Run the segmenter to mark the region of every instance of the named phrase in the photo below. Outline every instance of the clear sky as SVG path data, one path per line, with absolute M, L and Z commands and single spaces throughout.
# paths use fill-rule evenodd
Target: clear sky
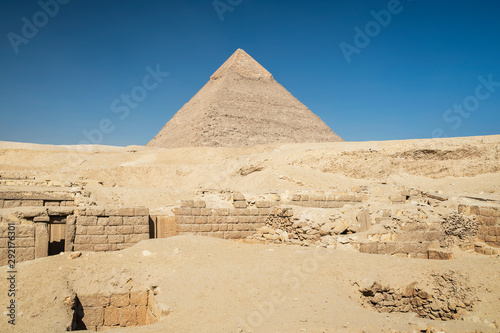
M 119 146 L 146 144 L 179 109 L 208 81 L 211 74 L 238 48 L 242 48 L 273 74 L 274 78 L 347 141 L 386 140 L 500 134 L 500 2 L 495 0 L 458 1 L 402 0 L 367 1 L 217 0 L 148 1 L 130 0 L 40 0 L 2 0 L 0 7 L 0 140 L 53 144 L 78 144 L 84 141 Z

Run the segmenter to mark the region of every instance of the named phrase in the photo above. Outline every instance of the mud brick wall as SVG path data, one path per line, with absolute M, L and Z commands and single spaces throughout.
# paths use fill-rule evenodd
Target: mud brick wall
M 74 199 L 72 194 L 68 193 L 64 193 L 38 192 L 0 192 L 0 208 L 26 207 L 47 206 L 74 206 Z
M 104 207 L 88 207 L 76 209 L 76 215 L 73 220 L 68 221 L 67 228 L 66 241 L 74 247 L 72 249 L 67 247 L 66 251 L 111 251 L 125 249 L 139 242 L 150 238 L 149 221 L 149 208 L 126 208 Z
M 31 224 L 14 224 L 15 231 L 11 225 L 10 230 L 15 233 L 15 239 L 10 241 L 15 244 L 15 259 L 16 263 L 35 259 L 35 225 Z M 0 226 L 0 265 L 8 265 L 9 229 L 9 225 L 3 222 Z
M 267 201 L 257 201 L 254 205 L 249 207 L 246 201 L 237 197 L 233 202 L 234 208 L 206 208 L 206 202 L 199 200 L 189 200 L 181 201 L 180 208 L 173 209 L 175 216 L 178 234 L 192 234 L 216 237 L 226 239 L 242 239 L 254 234 L 257 228 L 264 226 L 266 219 L 272 212 L 272 208 L 273 202 Z
M 291 198 L 291 204 L 296 205 L 307 207 L 324 208 L 342 208 L 345 204 L 350 203 L 359 203 L 363 201 L 363 197 L 359 194 L 339 193 L 314 193 L 312 194 L 293 194 Z
M 128 292 L 105 295 L 101 294 L 83 295 L 77 295 L 78 299 L 83 308 L 83 316 L 82 320 L 88 330 L 100 331 L 106 329 L 120 327 L 130 327 L 148 325 L 157 322 L 156 314 L 154 312 L 154 301 L 153 297 L 149 295 L 148 291 L 142 292 Z
M 458 206 L 458 212 L 467 215 L 475 215 L 479 224 L 478 233 L 478 240 L 484 242 L 488 245 L 494 247 L 500 247 L 500 207 L 490 206 L 461 205 Z

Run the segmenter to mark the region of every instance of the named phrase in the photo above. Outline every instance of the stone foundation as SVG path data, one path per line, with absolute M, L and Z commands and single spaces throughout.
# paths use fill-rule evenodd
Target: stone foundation
M 104 295 L 105 294 L 85 294 L 77 295 L 77 298 L 81 305 L 80 311 L 76 310 L 78 321 L 75 326 L 85 327 L 88 330 L 100 331 L 112 328 L 121 327 L 131 327 L 148 325 L 156 323 L 169 312 L 162 311 L 156 304 L 152 293 L 148 291 L 140 292 L 128 291 L 128 292 Z

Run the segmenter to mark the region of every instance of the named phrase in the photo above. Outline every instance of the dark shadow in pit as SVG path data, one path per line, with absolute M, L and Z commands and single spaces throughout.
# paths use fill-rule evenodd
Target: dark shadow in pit
M 84 312 L 83 307 L 77 296 L 76 295 L 73 310 L 73 317 L 71 327 L 71 331 L 80 331 L 87 330 L 85 323 L 83 322 Z

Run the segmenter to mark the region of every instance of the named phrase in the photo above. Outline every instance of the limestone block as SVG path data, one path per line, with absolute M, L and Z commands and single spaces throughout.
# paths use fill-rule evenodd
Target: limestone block
M 116 244 L 116 249 L 118 250 L 122 250 L 130 247 L 136 244 L 137 243 L 124 243 L 120 244 Z
M 406 197 L 401 195 L 393 195 L 389 197 L 390 201 L 393 203 L 404 203 L 406 201 Z
M 85 307 L 84 312 L 84 316 L 83 321 L 87 327 L 92 326 L 102 326 L 104 321 L 104 308 L 102 307 Z
M 240 231 L 226 231 L 228 232 L 224 232 L 224 239 L 242 239 L 244 234 Z
M 86 229 L 86 234 L 89 235 L 104 235 L 105 233 L 105 227 L 103 226 L 87 226 Z
M 133 208 L 119 208 L 119 215 L 122 216 L 135 216 L 135 209 Z
M 78 298 L 80 302 L 84 308 L 91 307 L 104 307 L 109 306 L 110 299 L 109 296 L 100 294 L 93 294 L 91 295 L 78 295 Z
M 87 207 L 86 215 L 95 216 L 105 216 L 105 209 L 104 207 L 100 207 L 91 206 Z
M 120 226 L 124 224 L 124 218 L 120 216 L 110 216 L 108 219 L 108 225 L 111 226 Z
M 23 248 L 34 247 L 35 245 L 35 239 L 33 238 L 17 238 L 15 244 L 17 249 L 18 248 Z M 5 240 L 7 240 L 6 238 Z
M 43 206 L 43 200 L 23 200 L 22 202 L 22 206 Z
M 120 311 L 120 326 L 125 327 L 136 326 L 137 324 L 137 316 L 136 307 L 134 306 L 127 306 L 129 307 L 121 308 Z
M 195 219 L 195 224 L 204 224 L 208 223 L 208 217 L 206 216 L 196 216 Z
M 268 216 L 272 213 L 272 209 L 268 208 L 261 208 L 263 209 L 259 209 L 259 215 L 262 216 Z
M 174 210 L 174 214 L 177 215 L 192 215 L 192 209 L 190 208 L 175 208 Z
M 109 224 L 109 222 L 110 218 L 108 217 L 98 217 L 97 225 L 100 226 L 108 226 Z
M 203 216 L 207 216 L 212 215 L 212 209 L 206 208 L 201 208 L 200 211 L 200 215 Z
M 74 247 L 74 251 L 94 251 L 94 245 L 92 244 L 77 244 L 75 241 Z
M 202 224 L 201 226 L 200 224 L 200 228 L 199 231 L 202 232 L 208 232 L 212 231 L 212 225 L 210 224 Z
M 192 230 L 192 225 L 190 224 L 178 224 L 178 229 L 176 230 L 180 233 L 191 232 Z
M 120 214 L 120 208 L 116 207 L 105 207 L 105 216 L 119 216 L 123 214 Z
M 233 206 L 236 208 L 240 209 L 247 208 L 247 202 L 245 201 L 235 201 L 234 203 L 233 201 Z
M 144 292 L 131 292 L 130 297 L 130 304 L 134 306 L 147 306 L 148 302 L 148 294 L 145 290 Z
M 44 206 L 60 206 L 60 201 L 44 201 Z
M 369 242 L 365 243 L 360 243 L 360 247 L 359 251 L 362 253 L 366 253 L 377 254 L 378 252 L 378 244 L 375 242 Z
M 149 239 L 149 234 L 132 234 L 128 235 L 125 235 L 125 243 L 137 243 L 143 240 L 145 240 Z
M 82 226 L 96 226 L 97 224 L 97 217 L 95 216 L 78 216 L 77 219 L 76 224 Z
M 114 307 L 106 307 L 104 311 L 104 325 L 109 326 L 115 326 L 120 324 L 120 311 L 118 308 Z
M 149 225 L 134 225 L 134 233 L 149 233 Z
M 133 226 L 117 226 L 116 228 L 117 234 L 127 235 L 129 234 L 133 234 Z
M 105 244 L 108 242 L 107 239 L 108 236 L 106 235 L 87 235 L 87 237 L 90 237 L 89 244 Z
M 195 208 L 195 205 L 193 200 L 181 200 L 180 203 L 180 207 L 183 208 Z
M 370 214 L 368 209 L 364 209 L 360 211 L 359 211 L 356 217 L 357 222 L 360 224 L 360 231 L 362 232 L 367 230 L 371 227 L 371 223 Z
M 20 225 L 16 225 L 16 236 L 19 237 L 35 237 L 35 224 L 24 224 Z
M 128 292 L 126 293 L 112 294 L 110 298 L 110 306 L 120 307 L 124 307 L 129 305 L 130 303 L 130 295 Z
M 255 206 L 258 208 L 270 208 L 271 206 L 270 202 L 268 201 L 256 201 Z
M 301 201 L 301 195 L 299 194 L 293 194 L 291 197 L 291 201 L 297 202 L 295 201 Z
M 197 208 L 206 208 L 206 202 L 202 200 L 195 200 L 194 203 L 194 207 Z
M 137 321 L 139 326 L 147 325 L 148 324 L 147 319 L 147 307 L 145 306 L 138 306 L 136 307 L 137 315 Z
M 123 217 L 123 225 L 133 225 L 131 226 L 137 225 L 141 225 L 143 221 L 142 221 L 141 217 L 137 217 L 133 216 L 131 217 Z
M 429 259 L 444 260 L 448 260 L 453 259 L 453 254 L 451 250 L 443 249 L 429 249 L 428 252 L 428 257 Z
M 48 225 L 45 223 L 37 223 L 35 229 L 35 258 L 40 258 L 48 256 L 49 234 Z
M 16 248 L 16 262 L 20 262 L 24 261 L 31 260 L 35 259 L 36 256 L 34 247 L 30 247 L 28 248 Z
M 233 200 L 234 202 L 241 201 L 246 201 L 246 199 L 243 194 L 236 192 L 238 193 L 233 193 Z
M 213 214 L 217 216 L 228 216 L 230 211 L 229 209 L 225 208 L 216 208 L 218 209 L 213 209 Z
M 115 244 L 120 243 L 124 243 L 125 241 L 125 236 L 123 235 L 108 235 L 108 243 Z
M 5 200 L 3 204 L 4 209 L 5 208 L 8 208 L 21 207 L 22 201 L 20 200 Z
M 78 234 L 78 230 L 77 228 L 77 233 L 75 237 L 75 244 L 89 244 L 90 242 L 90 237 L 92 236 L 84 235 L 80 235 Z
M 95 244 L 94 247 L 94 251 L 99 252 L 105 252 L 113 250 L 111 244 Z
M 490 217 L 500 217 L 500 209 L 499 209 L 495 207 L 479 207 L 479 215 Z

